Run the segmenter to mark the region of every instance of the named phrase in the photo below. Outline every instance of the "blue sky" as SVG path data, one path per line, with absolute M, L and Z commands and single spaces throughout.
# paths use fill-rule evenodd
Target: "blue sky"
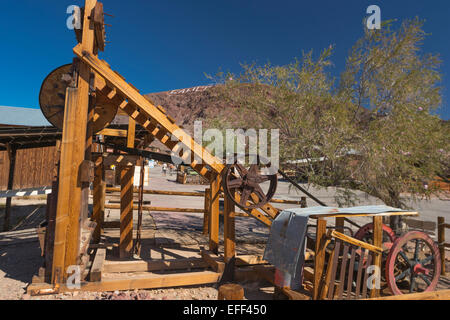
M 343 70 L 346 57 L 352 45 L 362 34 L 362 21 L 366 14 L 366 8 L 372 4 L 380 5 L 382 20 L 411 18 L 418 16 L 426 20 L 425 31 L 431 34 L 422 46 L 425 52 L 440 53 L 442 62 L 444 104 L 439 112 L 444 119 L 450 119 L 450 49 L 448 16 L 450 12 L 450 0 L 373 1 L 357 0 L 333 1 L 317 0 L 313 1 L 285 0 L 270 1 L 262 0 L 191 0 L 168 0 L 162 1 L 147 0 L 104 0 L 105 11 L 116 17 L 106 17 L 106 23 L 113 25 L 107 28 L 108 47 L 100 56 L 144 93 L 156 92 L 208 84 L 205 73 L 214 74 L 220 69 L 238 73 L 242 62 L 272 63 L 280 65 L 289 63 L 303 51 L 313 49 L 316 53 L 332 44 L 336 46 L 332 59 L 334 66 L 329 71 L 336 76 Z M 69 0 L 20 0 L 3 2 L 0 13 L 0 32 L 2 43 L 0 54 L 0 105 L 31 107 L 38 107 L 38 96 L 41 82 L 50 71 L 59 66 L 70 62 L 73 56 L 71 48 L 76 44 L 74 33 L 66 28 L 67 13 L 66 8 L 71 4 L 82 5 L 85 1 Z

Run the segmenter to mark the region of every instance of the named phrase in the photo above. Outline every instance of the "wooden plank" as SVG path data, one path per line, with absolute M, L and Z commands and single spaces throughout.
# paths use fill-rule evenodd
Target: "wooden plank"
M 419 220 L 407 218 L 406 218 L 402 221 L 411 229 L 418 229 L 422 231 L 430 231 L 435 232 L 436 228 L 436 222 L 430 221 Z
M 139 159 L 139 156 L 129 155 L 125 155 L 109 154 L 104 158 L 103 163 L 104 161 L 104 166 L 109 168 L 112 165 L 125 167 L 123 166 L 131 166 L 136 164 Z
M 133 187 L 134 167 L 121 167 L 121 193 L 120 216 L 120 241 L 119 246 L 120 258 L 130 257 L 134 253 L 132 252 L 133 244 Z
M 344 232 L 345 218 L 340 217 L 336 217 L 338 218 L 335 218 L 335 227 L 336 231 L 343 233 Z
M 89 280 L 93 282 L 98 282 L 102 280 L 102 275 L 104 268 L 104 264 L 106 257 L 106 249 L 104 248 L 98 248 L 90 271 L 90 278 Z
M 363 262 L 365 258 L 366 254 L 370 255 L 370 251 L 369 253 L 368 250 L 364 249 L 362 249 L 360 254 L 359 256 L 358 265 L 358 269 L 356 281 L 356 286 L 355 295 L 356 299 L 358 299 L 360 295 L 361 284 L 363 273 Z
M 130 148 L 134 148 L 135 146 L 135 138 L 136 122 L 132 119 L 130 117 L 129 121 L 127 135 L 127 147 Z
M 446 242 L 445 236 L 446 226 L 444 217 L 438 217 L 437 221 L 438 229 L 438 244 L 440 253 L 441 265 L 441 275 L 445 276 L 446 272 L 446 268 L 445 264 L 446 264 L 445 258 L 446 254 L 445 245 L 445 240 Z
M 364 248 L 376 253 L 382 253 L 383 249 L 380 247 L 375 246 L 357 239 L 351 237 L 344 234 L 331 229 L 327 232 L 327 237 L 333 237 L 341 240 L 345 242 L 350 243 L 356 246 Z
M 80 260 L 84 255 L 88 255 L 87 251 L 93 235 L 96 226 L 96 222 L 90 221 L 86 219 L 84 222 L 84 224 L 81 229 L 80 241 L 79 248 L 79 256 L 77 260 L 77 264 L 80 264 Z
M 185 286 L 199 285 L 216 283 L 220 280 L 221 274 L 219 273 L 208 271 L 204 271 L 202 272 L 194 272 L 174 274 L 168 274 L 162 275 L 153 273 L 144 275 L 134 276 L 125 276 L 122 278 L 103 280 L 100 282 L 82 282 L 80 289 L 69 289 L 65 284 L 61 284 L 55 292 L 61 293 L 66 292 L 82 291 L 99 292 L 122 290 L 149 289 Z M 36 295 L 41 294 L 47 290 L 56 289 L 47 284 L 32 284 L 27 288 L 27 292 L 31 295 Z
M 218 255 L 208 251 L 202 250 L 201 255 L 204 260 L 214 271 L 222 274 L 224 272 L 225 268 L 225 264 L 223 261 L 219 261 L 219 257 Z
M 209 233 L 210 215 L 209 209 L 210 207 L 210 197 L 211 193 L 210 192 L 210 188 L 208 188 L 205 190 L 204 199 L 204 207 L 203 226 L 203 234 L 206 235 Z
M 349 245 L 344 243 L 344 247 L 340 269 L 340 274 L 338 290 L 338 299 L 342 299 L 344 288 L 346 273 L 347 269 L 348 255 Z
M 374 216 L 373 219 L 373 246 L 381 248 L 382 246 L 382 232 L 383 232 L 382 228 L 383 224 L 382 217 L 380 216 Z M 373 259 L 374 265 L 378 267 L 381 273 L 381 260 L 382 256 L 381 253 L 373 253 Z M 374 286 L 370 293 L 370 297 L 373 298 L 378 297 L 380 293 L 378 289 Z M 380 274 L 379 274 L 380 277 L 382 275 Z
M 161 212 L 176 212 L 197 213 L 204 213 L 204 209 L 190 208 L 176 208 L 162 207 L 142 206 L 142 210 Z M 106 206 L 105 204 L 105 209 L 119 209 L 120 205 L 111 204 L 107 204 Z M 133 205 L 133 210 L 137 210 L 138 206 L 137 205 Z
M 209 241 L 209 250 L 216 254 L 218 253 L 219 241 L 219 203 L 220 185 L 221 177 L 218 173 L 215 178 L 211 181 L 210 188 L 210 201 L 209 208 L 210 218 Z
M 337 267 L 339 259 L 340 246 L 342 242 L 340 241 L 336 241 L 335 247 L 333 250 L 328 263 L 325 277 L 324 284 L 321 289 L 321 299 L 328 297 L 329 300 L 333 299 L 334 293 L 336 275 Z
M 205 268 L 209 266 L 209 265 L 204 259 L 200 258 L 184 258 L 186 259 L 163 260 L 146 260 L 124 261 L 106 261 L 104 265 L 104 272 L 110 273 L 139 272 L 164 271 L 175 270 L 190 269 L 201 268 Z
M 322 278 L 324 270 L 325 259 L 326 227 L 327 223 L 325 219 L 320 218 L 317 219 L 316 238 L 315 253 L 314 274 L 314 284 L 313 299 L 316 300 L 319 298 L 320 290 L 320 282 Z
M 66 271 L 69 266 L 75 265 L 78 257 L 80 230 L 80 219 L 82 212 L 82 186 L 78 179 L 78 170 L 85 157 L 86 146 L 87 118 L 89 106 L 90 74 L 90 66 L 80 63 L 77 89 L 67 88 L 64 117 L 63 138 L 60 168 L 60 184 L 58 196 L 57 212 L 52 271 L 52 283 L 62 283 L 67 277 Z M 94 48 L 94 33 L 92 29 L 85 27 L 82 35 L 83 42 L 79 44 L 82 51 L 92 52 Z M 96 3 L 96 0 L 86 0 L 84 20 L 84 26 L 89 26 L 89 16 Z
M 52 283 L 60 283 L 64 281 L 65 273 L 65 260 L 66 238 L 66 234 L 69 222 L 69 213 L 71 190 L 72 190 L 71 179 L 75 173 L 72 167 L 72 154 L 74 150 L 73 146 L 74 142 L 74 129 L 75 125 L 74 120 L 76 116 L 76 109 L 78 89 L 74 88 L 67 88 L 66 93 L 63 131 L 61 143 L 61 151 L 59 171 L 59 184 L 58 189 L 55 225 L 55 231 L 51 279 Z
M 417 216 L 420 214 L 417 212 L 387 212 L 385 213 L 375 213 L 377 214 L 369 213 L 354 214 L 342 213 L 335 213 L 316 215 L 312 215 L 309 217 L 313 219 L 324 218 L 337 218 L 344 217 L 342 218 L 363 217 L 368 217 L 381 216 L 379 217 L 387 216 L 385 217 L 392 216 Z
M 106 186 L 105 177 L 105 173 L 102 156 L 98 156 L 95 160 L 95 175 L 93 185 L 93 211 L 92 218 L 96 223 L 96 228 L 94 232 L 93 239 L 94 243 L 99 243 L 103 228 L 105 208 Z
M 407 294 L 392 296 L 388 296 L 380 297 L 369 299 L 367 300 L 450 300 L 450 289 L 448 290 L 434 291 L 430 292 L 426 292 Z
M 96 134 L 99 135 L 109 136 L 120 137 L 127 137 L 127 130 L 115 129 L 107 128 L 105 128 Z
M 224 203 L 224 258 L 226 263 L 228 263 L 234 259 L 236 254 L 235 233 L 235 207 L 233 201 L 227 196 L 225 196 Z

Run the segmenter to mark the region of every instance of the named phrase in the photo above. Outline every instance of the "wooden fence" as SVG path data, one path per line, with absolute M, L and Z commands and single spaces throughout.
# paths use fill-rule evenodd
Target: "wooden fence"
M 47 147 L 17 150 L 16 157 L 13 184 L 12 189 L 18 189 L 50 186 L 52 182 L 53 171 L 56 160 L 56 148 L 54 147 Z M 9 165 L 9 159 L 7 151 L 0 151 L 0 190 L 7 190 L 8 185 Z
M 438 241 L 441 258 L 441 263 L 442 267 L 441 270 L 441 275 L 445 275 L 446 273 L 445 263 L 446 253 L 446 248 L 450 248 L 450 243 L 446 243 L 445 234 L 446 229 L 450 229 L 450 224 L 446 223 L 444 217 L 438 217 Z

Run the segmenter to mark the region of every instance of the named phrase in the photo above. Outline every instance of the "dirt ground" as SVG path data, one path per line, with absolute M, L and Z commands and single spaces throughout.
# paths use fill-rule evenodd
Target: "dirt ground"
M 13 199 L 13 213 L 11 219 L 12 231 L 5 233 L 0 233 L 0 300 L 51 300 L 55 299 L 84 300 L 113 299 L 111 300 L 217 300 L 217 285 L 151 290 L 139 290 L 123 292 L 97 293 L 75 293 L 33 297 L 25 294 L 27 286 L 42 265 L 43 259 L 40 255 L 40 251 L 36 228 L 44 219 L 45 213 L 45 199 L 29 199 L 25 200 Z M 165 244 L 174 232 L 180 241 L 186 245 L 203 245 L 201 237 L 196 235 L 201 232 L 203 219 L 202 214 L 190 213 L 182 213 L 146 212 L 144 216 L 144 229 L 150 230 L 151 240 L 155 245 L 158 240 Z M 252 218 L 237 218 L 236 227 L 236 235 L 239 247 L 254 246 L 262 253 L 269 231 Z M 181 185 L 175 183 L 175 176 L 162 176 L 160 167 L 156 167 L 151 172 L 149 189 L 185 191 L 203 191 L 207 186 L 197 185 Z M 445 216 L 450 218 L 449 199 L 434 199 L 430 201 L 421 201 L 415 204 L 415 208 L 421 213 L 421 220 L 436 221 L 436 216 Z M 151 195 L 145 195 L 144 200 L 151 201 L 152 206 L 199 208 L 203 207 L 203 197 L 173 197 L 169 199 L 165 196 Z M 273 299 L 273 287 L 268 283 L 247 282 L 240 284 L 244 287 L 246 299 Z M 280 181 L 275 198 L 299 200 L 300 195 L 290 188 L 286 182 Z M 335 205 L 333 190 L 310 190 L 313 194 L 326 203 L 331 206 Z M 378 200 L 361 194 L 359 205 L 380 204 Z M 106 210 L 106 221 L 117 221 L 119 217 L 119 210 Z M 442 277 L 438 289 L 450 289 L 450 281 L 449 277 Z M 144 249 L 141 258 L 163 258 L 155 256 L 155 251 Z M 114 242 L 117 235 L 111 230 L 109 234 L 109 241 Z M 0 200 L 0 221 L 3 222 L 3 211 L 1 207 L 3 199 Z M 369 222 L 366 218 L 354 220 L 360 224 Z M 293 207 L 293 205 L 276 205 L 281 208 Z M 310 200 L 307 205 L 314 206 L 314 202 Z M 450 270 L 450 266 L 447 262 L 447 269 Z

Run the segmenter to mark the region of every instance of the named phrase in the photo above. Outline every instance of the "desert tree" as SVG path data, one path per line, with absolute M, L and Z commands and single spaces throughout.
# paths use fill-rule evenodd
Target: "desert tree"
M 422 52 L 421 47 L 426 35 L 423 29 L 423 22 L 416 18 L 402 22 L 396 29 L 393 22 L 385 22 L 380 30 L 365 30 L 362 38 L 355 43 L 348 56 L 345 69 L 337 81 L 330 76 L 332 47 L 327 48 L 315 59 L 312 50 L 290 64 L 284 66 L 244 64 L 242 73 L 238 75 L 222 72 L 212 78 L 218 82 L 213 92 L 219 98 L 227 100 L 230 106 L 218 113 L 208 115 L 208 125 L 221 128 L 276 128 L 280 130 L 280 160 L 284 168 L 294 169 L 298 180 L 305 180 L 316 186 L 336 186 L 340 192 L 337 198 L 339 204 L 354 203 L 355 196 L 351 190 L 360 190 L 378 198 L 388 205 L 405 208 L 407 204 L 404 194 L 413 199 L 424 196 L 428 197 L 435 191 L 429 182 L 438 174 L 448 170 L 449 136 L 448 126 L 444 127 L 436 112 L 441 104 L 439 56 Z

